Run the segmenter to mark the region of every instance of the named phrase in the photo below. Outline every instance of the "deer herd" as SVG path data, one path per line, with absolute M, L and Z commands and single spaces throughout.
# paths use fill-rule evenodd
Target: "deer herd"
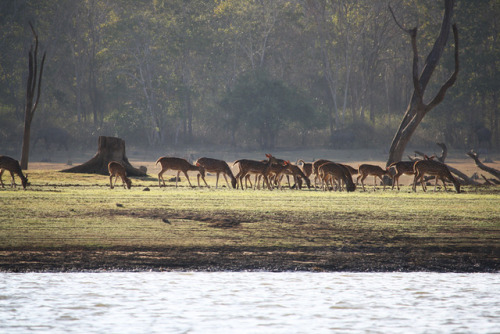
M 244 159 L 237 160 L 231 165 L 234 167 L 238 166 L 238 172 L 235 176 L 227 162 L 217 159 L 204 157 L 200 158 L 193 164 L 182 158 L 172 157 L 161 157 L 156 161 L 156 165 L 160 164 L 161 170 L 158 174 L 158 182 L 160 187 L 165 186 L 164 173 L 170 170 L 178 172 L 175 180 L 177 188 L 180 173 L 183 173 L 191 187 L 188 171 L 193 171 L 197 172 L 198 187 L 200 187 L 200 177 L 208 188 L 205 178 L 207 172 L 216 174 L 216 187 L 217 189 L 220 174 L 222 174 L 228 187 L 246 189 L 251 188 L 260 189 L 260 184 L 270 190 L 275 188 L 282 189 L 282 180 L 286 177 L 289 189 L 302 189 L 305 183 L 308 188 L 319 188 L 324 190 L 355 191 L 356 185 L 360 181 L 364 192 L 365 186 L 364 182 L 367 177 L 373 176 L 375 190 L 377 183 L 377 177 L 382 182 L 384 191 L 386 186 L 383 177 L 386 176 L 392 179 L 392 189 L 396 186 L 400 191 L 399 177 L 404 174 L 414 176 L 412 190 L 416 191 L 417 183 L 421 184 L 423 190 L 426 191 L 426 175 L 436 178 L 434 192 L 440 179 L 446 191 L 446 181 L 452 182 L 458 194 L 460 190 L 460 184 L 453 176 L 445 164 L 428 157 L 417 161 L 401 161 L 393 163 L 386 168 L 369 164 L 362 164 L 356 169 L 348 165 L 322 159 L 310 163 L 299 159 L 296 165 L 287 160 L 279 159 L 270 154 L 266 154 L 266 159 L 261 161 Z M 9 171 L 12 179 L 11 187 L 16 187 L 14 176 L 16 173 L 20 177 L 24 190 L 28 184 L 28 179 L 23 173 L 17 160 L 7 156 L 0 156 L 0 182 L 3 189 L 4 187 L 2 176 L 5 170 Z M 110 177 L 110 188 L 112 189 L 120 176 L 124 187 L 130 189 L 133 182 L 127 177 L 126 168 L 119 162 L 113 161 L 108 164 L 108 169 Z M 310 178 L 314 175 L 314 185 L 311 185 Z M 358 175 L 355 183 L 352 177 Z M 253 185 L 251 178 L 252 174 L 254 178 Z M 293 186 L 290 181 L 291 176 L 293 180 Z M 230 187 L 228 177 L 231 181 Z

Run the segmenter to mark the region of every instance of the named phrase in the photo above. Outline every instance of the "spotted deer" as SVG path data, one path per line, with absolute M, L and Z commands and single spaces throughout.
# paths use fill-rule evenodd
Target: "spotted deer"
M 414 172 L 413 191 L 416 191 L 417 182 L 421 182 L 422 188 L 425 192 L 426 190 L 425 183 L 423 179 L 425 175 L 435 176 L 435 186 L 434 191 L 436 191 L 438 179 L 441 179 L 446 192 L 447 190 L 445 180 L 447 179 L 453 183 L 455 187 L 457 193 L 460 193 L 460 184 L 453 176 L 446 165 L 446 164 L 433 160 L 421 160 L 416 162 L 413 167 Z
M 374 177 L 374 191 L 376 188 L 376 182 L 377 176 L 382 181 L 383 185 L 383 190 L 385 190 L 385 184 L 383 181 L 382 177 L 385 175 L 391 176 L 390 175 L 389 171 L 378 166 L 374 165 L 367 164 L 363 164 L 359 166 L 358 171 L 359 174 L 356 181 L 357 184 L 359 180 L 361 177 L 361 182 L 363 189 L 365 192 L 364 181 L 368 176 L 373 175 Z
M 5 170 L 9 171 L 11 175 L 11 187 L 16 187 L 14 175 L 16 174 L 20 177 L 22 184 L 24 190 L 28 184 L 28 178 L 23 174 L 22 170 L 18 161 L 8 156 L 3 156 L 3 154 L 0 158 L 0 181 L 2 188 L 4 188 L 4 184 L 2 180 L 2 176 Z
M 299 166 L 289 163 L 289 161 L 284 172 L 287 175 L 292 175 L 294 179 L 295 187 L 297 189 L 301 189 L 302 185 L 302 181 L 303 179 L 306 183 L 309 190 L 311 186 L 310 180 L 308 177 Z M 312 163 L 311 166 L 311 173 L 308 174 L 311 175 L 312 171 Z M 305 165 L 304 163 L 303 166 Z
M 318 170 L 321 165 L 332 162 L 332 161 L 324 159 L 320 159 L 315 161 L 312 163 L 312 171 L 315 175 L 314 182 L 315 187 L 317 186 L 317 182 L 319 179 L 319 177 Z
M 399 191 L 400 190 L 399 181 L 399 177 L 402 175 L 414 175 L 414 170 L 413 168 L 416 161 L 398 161 L 400 162 L 395 162 L 389 165 L 387 169 L 388 170 L 394 168 L 395 172 L 395 173 L 392 177 L 392 189 L 393 191 L 395 185 L 397 185 L 397 190 Z M 427 155 L 423 155 L 425 160 L 430 160 L 434 159 L 435 156 L 428 157 Z
M 322 182 L 325 191 L 328 187 L 329 182 L 333 189 L 334 183 L 337 185 L 337 189 L 341 190 L 342 181 L 345 185 L 347 192 L 355 191 L 356 187 L 352 179 L 352 175 L 348 168 L 344 165 L 336 163 L 330 162 L 321 165 L 318 169 L 318 175 Z
M 132 181 L 126 176 L 126 170 L 124 166 L 119 162 L 115 161 L 111 161 L 108 165 L 108 169 L 110 176 L 110 188 L 112 189 L 114 188 L 113 181 L 113 177 L 116 177 L 114 182 L 116 186 L 116 184 L 118 177 L 120 177 L 122 181 L 123 185 L 125 189 L 130 189 L 132 185 Z
M 400 190 L 399 181 L 399 177 L 404 174 L 409 175 L 414 175 L 413 165 L 416 163 L 413 161 L 398 161 L 400 162 L 391 163 L 393 164 L 389 165 L 388 170 L 389 170 L 394 167 L 395 173 L 392 177 L 392 189 L 393 191 L 395 184 L 397 187 L 398 192 Z
M 219 175 L 222 173 L 226 182 L 228 189 L 229 185 L 227 178 L 228 175 L 231 181 L 232 188 L 236 188 L 237 181 L 228 165 L 225 161 L 206 157 L 202 157 L 196 161 L 195 165 L 203 168 L 207 172 L 216 173 L 216 189 L 218 186 Z M 200 174 L 198 174 L 198 184 L 199 180 Z
M 262 175 L 264 182 L 267 186 L 269 190 L 272 190 L 269 180 L 270 169 L 272 164 L 278 164 L 277 159 L 270 154 L 265 154 L 269 161 L 264 162 L 253 160 L 244 159 L 238 160 L 233 163 L 233 167 L 238 163 L 240 170 L 236 176 L 236 178 L 239 182 L 242 190 L 243 188 L 243 179 L 249 174 L 253 174 Z
M 301 169 L 303 174 L 307 177 L 309 178 L 310 176 L 313 172 L 313 163 L 311 162 L 305 162 L 304 160 L 300 159 L 296 162 L 298 163 L 302 163 Z
M 165 186 L 165 182 L 163 176 L 166 171 L 171 170 L 177 171 L 176 184 L 176 188 L 178 185 L 179 176 L 182 171 L 185 176 L 191 188 L 192 186 L 187 171 L 198 171 L 201 177 L 208 188 L 205 178 L 205 171 L 203 167 L 199 166 L 193 165 L 186 160 L 186 159 L 174 157 L 161 157 L 156 161 L 156 165 L 160 164 L 162 168 L 158 175 L 159 184 L 160 188 L 162 186 L 161 182 L 163 181 L 163 186 Z M 198 179 L 198 187 L 200 187 L 199 177 Z

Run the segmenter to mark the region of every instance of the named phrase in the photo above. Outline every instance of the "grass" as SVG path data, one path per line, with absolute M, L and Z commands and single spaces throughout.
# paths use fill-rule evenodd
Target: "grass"
M 173 183 L 160 189 L 155 178 L 134 179 L 131 191 L 120 188 L 121 181 L 113 191 L 109 187 L 107 176 L 61 173 L 54 171 L 30 171 L 29 179 L 33 183 L 27 190 L 6 188 L 0 190 L 0 244 L 2 249 L 39 249 L 72 247 L 89 248 L 131 247 L 140 248 L 197 247 L 277 247 L 291 249 L 301 247 L 405 247 L 417 245 L 424 248 L 437 247 L 444 250 L 456 247 L 486 247 L 497 251 L 500 240 L 500 187 L 466 188 L 464 193 L 433 191 L 413 193 L 407 185 L 400 192 L 380 189 L 350 193 L 307 190 L 296 191 L 238 190 L 207 188 L 189 188 L 184 178 L 181 187 L 175 188 Z M 211 177 L 208 182 L 214 186 L 215 180 Z

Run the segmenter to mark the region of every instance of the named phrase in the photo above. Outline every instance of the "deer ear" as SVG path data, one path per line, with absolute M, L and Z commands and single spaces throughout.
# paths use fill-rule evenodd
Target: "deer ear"
M 265 154 L 267 158 L 270 158 L 271 156 L 271 154 Z

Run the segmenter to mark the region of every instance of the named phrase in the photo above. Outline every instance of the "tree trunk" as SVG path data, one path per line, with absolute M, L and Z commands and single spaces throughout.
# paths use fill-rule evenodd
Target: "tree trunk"
M 400 161 L 404 153 L 405 148 L 425 115 L 436 106 L 444 99 L 446 92 L 454 83 L 458 74 L 459 67 L 458 52 L 458 31 L 456 25 L 453 25 L 453 31 L 455 46 L 454 54 L 455 58 L 455 68 L 454 72 L 442 86 L 437 94 L 430 103 L 426 104 L 423 100 L 426 88 L 439 61 L 445 47 L 449 34 L 454 4 L 454 0 L 445 0 L 445 11 L 439 36 L 437 38 L 431 51 L 427 57 L 422 72 L 419 77 L 418 54 L 416 38 L 417 36 L 417 27 L 409 30 L 404 28 L 396 22 L 401 28 L 410 35 L 413 53 L 413 68 L 412 72 L 414 91 L 411 99 L 399 128 L 393 139 L 389 152 L 389 157 L 387 162 L 387 166 L 394 162 Z M 391 8 L 391 13 L 394 15 Z
M 29 23 L 33 34 L 35 38 L 35 47 L 33 51 L 33 44 L 29 52 L 28 73 L 26 94 L 25 117 L 21 159 L 21 169 L 28 169 L 30 137 L 32 119 L 37 108 L 41 92 L 42 76 L 46 53 L 43 55 L 40 68 L 40 72 L 38 74 L 38 62 L 37 58 L 38 52 L 38 37 L 31 23 Z M 35 101 L 35 91 L 38 93 Z M 37 75 L 38 77 L 38 83 L 37 80 Z
M 98 151 L 92 159 L 81 165 L 60 171 L 62 172 L 95 174 L 108 175 L 108 166 L 109 162 L 114 161 L 120 162 L 126 169 L 128 176 L 146 176 L 146 173 L 133 167 L 128 160 L 125 153 L 125 141 L 120 138 L 100 136 L 98 140 Z

